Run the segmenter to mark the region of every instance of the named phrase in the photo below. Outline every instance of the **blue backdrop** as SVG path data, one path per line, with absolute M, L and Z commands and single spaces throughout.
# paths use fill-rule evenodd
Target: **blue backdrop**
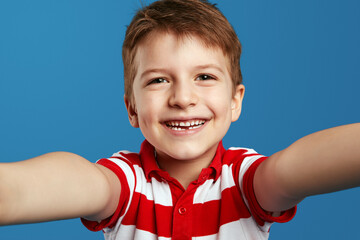
M 136 9 L 141 5 L 140 0 L 124 1 L 65 0 L 61 1 L 51 0 L 1 0 L 0 6 L 0 161 L 8 162 L 26 159 L 51 151 L 70 151 L 81 155 L 93 162 L 100 158 L 122 149 L 137 151 L 143 138 L 139 130 L 130 127 L 123 102 L 123 72 L 121 56 L 121 48 L 126 27 Z M 298 1 L 276 0 L 254 0 L 248 1 L 214 0 L 235 28 L 243 45 L 242 67 L 246 91 L 242 117 L 231 128 L 224 141 L 225 147 L 236 146 L 252 147 L 262 154 L 269 155 L 286 147 L 299 138 L 315 131 L 360 120 L 359 102 L 360 74 L 360 2 L 355 0 L 306 0 Z M 358 224 L 360 189 L 353 189 L 336 193 L 311 197 L 301 203 L 295 218 L 290 223 L 273 225 L 269 239 L 355 239 L 359 237 Z M 102 233 L 90 233 L 77 219 L 47 223 L 0 227 L 0 239 L 102 239 Z

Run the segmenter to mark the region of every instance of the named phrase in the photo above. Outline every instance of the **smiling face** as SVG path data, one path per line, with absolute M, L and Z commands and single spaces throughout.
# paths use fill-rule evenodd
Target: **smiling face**
M 228 60 L 224 55 L 220 48 L 207 48 L 198 37 L 188 37 L 178 38 L 170 33 L 152 33 L 138 47 L 135 59 L 137 66 L 137 72 L 133 84 L 133 98 L 131 102 L 125 99 L 130 122 L 135 127 L 140 127 L 144 136 L 156 149 L 159 163 L 174 160 L 202 161 L 210 164 L 216 150 L 218 143 L 225 135 L 232 121 L 237 121 L 241 111 L 241 104 L 244 92 L 244 85 L 238 85 L 233 93 L 233 85 L 230 77 Z

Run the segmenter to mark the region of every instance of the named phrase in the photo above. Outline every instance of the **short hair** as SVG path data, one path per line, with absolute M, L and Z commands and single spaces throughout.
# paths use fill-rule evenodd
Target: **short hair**
M 233 90 L 238 85 L 242 83 L 242 76 L 240 66 L 241 44 L 234 30 L 231 25 L 225 17 L 215 5 L 210 3 L 206 0 L 159 0 L 137 11 L 126 31 L 122 52 L 124 68 L 124 82 L 125 96 L 128 100 L 132 100 L 133 83 L 138 66 L 134 63 L 138 45 L 152 32 L 169 32 L 174 34 L 180 38 L 188 36 L 195 36 L 199 37 L 207 47 L 219 47 L 228 58 L 230 67 L 229 69 L 233 84 Z

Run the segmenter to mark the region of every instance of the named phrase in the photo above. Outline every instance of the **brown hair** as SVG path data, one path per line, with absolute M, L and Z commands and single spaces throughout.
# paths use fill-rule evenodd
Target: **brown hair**
M 159 0 L 146 7 L 144 7 L 137 12 L 127 29 L 122 52 L 124 67 L 125 96 L 128 100 L 132 100 L 132 86 L 137 71 L 137 67 L 134 61 L 138 45 L 152 32 L 170 32 L 175 34 L 176 36 L 181 37 L 192 35 L 200 37 L 205 45 L 211 47 L 220 47 L 229 60 L 230 66 L 230 72 L 234 87 L 242 83 L 242 77 L 240 67 L 240 63 L 241 45 L 234 30 L 225 17 L 215 5 L 210 3 L 206 0 Z

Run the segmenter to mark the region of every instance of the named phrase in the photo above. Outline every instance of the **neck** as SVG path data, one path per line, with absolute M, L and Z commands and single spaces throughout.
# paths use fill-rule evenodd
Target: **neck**
M 179 183 L 186 189 L 191 182 L 197 180 L 198 176 L 199 176 L 202 169 L 207 167 L 209 166 L 211 161 L 205 165 L 201 164 L 197 162 L 173 162 L 170 164 L 159 164 L 160 168 L 168 172 L 170 176 L 178 180 Z
M 189 160 L 180 160 L 172 158 L 169 156 L 162 156 L 162 154 L 156 153 L 156 159 L 158 164 L 161 169 L 169 173 L 170 176 L 174 178 L 186 189 L 192 181 L 197 180 L 203 168 L 208 168 L 211 163 L 216 152 L 216 147 L 214 151 L 208 152 L 206 155 L 200 158 Z

